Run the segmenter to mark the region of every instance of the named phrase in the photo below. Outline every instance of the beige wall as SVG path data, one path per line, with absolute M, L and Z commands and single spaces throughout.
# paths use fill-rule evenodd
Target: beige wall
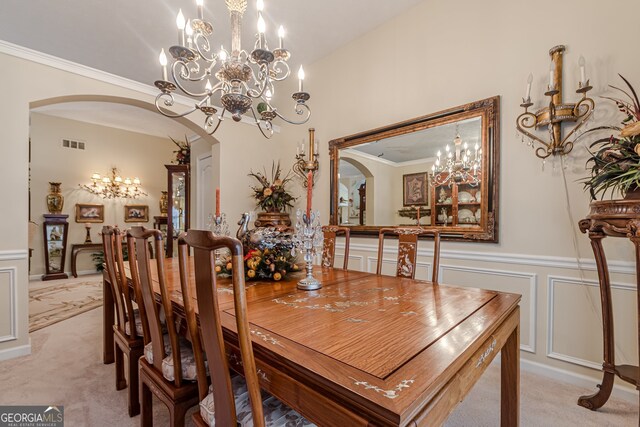
M 0 360 L 29 353 L 30 349 L 28 330 L 28 241 L 27 237 L 28 211 L 28 160 L 29 114 L 31 104 L 52 98 L 88 95 L 94 100 L 110 97 L 122 97 L 134 104 L 152 105 L 156 92 L 153 88 L 62 61 L 56 61 L 33 52 L 14 48 L 0 43 L 0 67 L 6 80 L 12 82 L 5 87 L 5 102 L 0 105 L 0 114 L 3 118 L 3 125 L 0 129 L 0 142 L 3 152 L 2 166 L 0 170 L 0 200 L 6 201 L 0 217 L 0 315 Z M 278 145 L 273 141 L 265 141 L 258 131 L 245 124 L 237 124 L 227 121 L 216 134 L 216 139 L 222 143 L 211 148 L 217 162 L 222 158 L 230 160 L 215 167 L 219 169 L 223 209 L 234 220 L 241 212 L 253 209 L 253 202 L 247 195 L 250 181 L 246 174 L 250 168 L 262 167 L 278 156 Z
M 459 3 L 442 0 L 427 0 L 306 68 L 313 118 L 306 126 L 287 126 L 270 141 L 265 141 L 255 129 L 226 122 L 218 132 L 223 211 L 231 218 L 255 207 L 249 195 L 247 171 L 270 165 L 271 159 L 281 158 L 284 167 L 291 166 L 297 142 L 306 138 L 306 127 L 314 126 L 320 143 L 321 168 L 313 202 L 326 219 L 329 212 L 329 164 L 326 145 L 329 140 L 496 95 L 501 95 L 500 244 L 442 243 L 441 282 L 505 290 L 522 293 L 522 358 L 542 365 L 592 377 L 594 386 L 600 361 L 599 302 L 594 289 L 596 275 L 587 238 L 577 233 L 576 222 L 586 214 L 589 200 L 577 180 L 584 176 L 584 143 L 570 155 L 566 178 L 572 217 L 568 215 L 562 173 L 548 161 L 543 172 L 541 161 L 515 137 L 515 124 L 529 71 L 534 73 L 533 97 L 537 108 L 545 103 L 542 94 L 549 66 L 548 49 L 558 44 L 567 44 L 565 64 L 565 98 L 573 100 L 578 77 L 578 57 L 584 54 L 598 107 L 594 124 L 610 123 L 615 111 L 597 96 L 606 93 L 607 84 L 618 84 L 617 72 L 637 81 L 640 59 L 631 49 L 630 40 L 636 40 L 640 3 L 635 0 L 621 0 L 613 7 L 596 0 L 541 1 L 535 4 L 510 0 Z M 16 310 L 0 318 L 0 340 L 12 319 L 16 319 L 16 338 L 0 343 L 0 351 L 27 345 L 27 269 L 26 265 L 27 227 L 27 148 L 29 103 L 43 98 L 73 94 L 107 94 L 133 97 L 151 102 L 154 97 L 6 55 L 0 55 L 3 77 L 12 84 L 6 86 L 0 113 L 4 120 L 1 130 L 4 163 L 0 171 L 0 199 L 12 201 L 10 209 L 3 209 L 0 232 L 0 292 L 12 287 L 17 291 Z M 617 306 L 618 362 L 636 362 L 637 336 L 632 330 L 636 313 L 629 303 L 635 296 L 631 245 L 619 239 L 606 244 L 613 280 L 620 285 L 614 290 Z M 375 240 L 354 239 L 350 267 L 375 271 Z M 430 267 L 429 250 L 422 249 L 418 277 L 428 277 Z M 584 273 L 577 269 L 576 256 L 584 259 Z M 389 246 L 385 268 L 391 265 L 392 250 Z M 580 251 L 574 248 L 574 235 Z
M 621 84 L 616 73 L 623 73 L 639 87 L 640 56 L 631 54 L 629 40 L 636 40 L 640 3 L 635 0 L 618 1 L 614 7 L 596 0 L 580 0 L 531 2 L 504 0 L 454 2 L 443 0 L 428 0 L 420 4 L 307 67 L 305 87 L 312 95 L 310 103 L 314 112 L 309 125 L 315 127 L 320 144 L 321 176 L 313 198 L 325 217 L 329 212 L 329 165 L 327 141 L 496 95 L 501 95 L 500 244 L 442 243 L 441 276 L 442 282 L 512 291 L 522 294 L 522 331 L 523 359 L 595 378 L 601 358 L 600 312 L 593 258 L 587 238 L 577 230 L 577 221 L 587 215 L 589 199 L 578 180 L 585 176 L 585 141 L 570 154 L 566 177 L 571 215 L 570 219 L 559 161 L 548 160 L 543 172 L 541 161 L 515 135 L 515 125 L 529 72 L 534 74 L 532 95 L 536 108 L 545 105 L 543 92 L 548 76 L 550 47 L 565 43 L 565 100 L 577 100 L 575 89 L 579 78 L 578 59 L 583 54 L 587 62 L 587 73 L 595 90 L 591 92 L 598 105 L 593 125 L 619 121 L 613 108 L 598 96 L 606 93 L 608 84 Z M 634 298 L 635 283 L 630 242 L 609 239 L 605 246 L 618 287 L 614 292 L 622 302 Z M 637 362 L 637 336 L 633 328 L 636 313 L 632 303 L 623 303 L 615 309 L 622 321 L 616 322 L 618 362 Z M 375 271 L 376 241 L 362 238 L 352 242 L 350 267 Z M 429 245 L 424 245 L 419 276 L 427 278 L 430 272 Z M 284 130 L 293 141 L 305 136 L 306 126 Z M 584 274 L 577 269 L 576 257 L 583 258 Z M 293 158 L 295 148 L 293 144 L 282 148 Z M 574 237 L 578 243 L 579 252 L 574 249 Z M 583 275 L 587 283 L 579 284 Z
M 69 215 L 69 231 L 65 271 L 70 271 L 71 259 L 71 244 L 85 242 L 85 224 L 75 222 L 75 203 L 103 204 L 105 208 L 105 224 L 92 224 L 91 233 L 94 243 L 100 243 L 98 232 L 103 225 L 118 225 L 123 229 L 133 224 L 124 222 L 124 205 L 149 205 L 149 222 L 142 224 L 148 227 L 153 225 L 153 216 L 160 215 L 158 203 L 162 190 L 166 190 L 167 172 L 164 165 L 170 163 L 173 158 L 174 145 L 169 139 L 40 114 L 31 113 L 31 219 L 40 225 L 47 210 L 45 197 L 49 189 L 48 181 L 62 182 L 62 193 L 65 198 L 63 213 Z M 78 184 L 90 184 L 90 175 L 95 172 L 104 175 L 110 173 L 111 167 L 117 167 L 124 178 L 128 176 L 132 179 L 136 176 L 142 180 L 142 190 L 149 195 L 138 199 L 103 199 L 80 188 Z M 38 232 L 36 236 L 30 274 L 35 276 L 43 274 L 45 265 L 42 233 Z M 85 252 L 78 260 L 77 271 L 96 271 L 90 256 Z M 60 141 L 64 138 L 85 141 L 86 150 L 63 148 Z

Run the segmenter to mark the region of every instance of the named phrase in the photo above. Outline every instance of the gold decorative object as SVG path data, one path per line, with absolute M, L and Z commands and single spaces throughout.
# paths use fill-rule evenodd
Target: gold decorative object
M 159 203 L 160 215 L 166 217 L 168 214 L 168 191 L 161 191 L 161 197 L 159 201 Z
M 270 51 L 265 33 L 267 24 L 263 18 L 264 0 L 257 0 L 257 31 L 253 49 L 249 52 L 241 48 L 241 30 L 243 15 L 247 8 L 247 0 L 225 0 L 231 21 L 231 48 L 228 52 L 222 45 L 216 53 L 218 42 L 213 42 L 208 38 L 213 32 L 212 24 L 204 20 L 203 0 L 196 0 L 198 18 L 186 19 L 181 10 L 177 14 L 176 24 L 178 29 L 178 44 L 168 48 L 173 60 L 169 82 L 167 56 L 163 48 L 158 59 L 162 68 L 162 79 L 155 82 L 155 86 L 160 90 L 155 102 L 158 112 L 169 117 L 183 117 L 199 110 L 204 114 L 204 128 L 210 135 L 216 131 L 225 117 L 229 115 L 236 122 L 241 121 L 244 115 L 250 111 L 254 121 L 261 133 L 268 139 L 273 135 L 272 120 L 277 117 L 291 124 L 302 124 L 307 122 L 310 116 L 310 109 L 305 102 L 311 97 L 303 90 L 304 70 L 300 67 L 298 74 L 298 90 L 292 94 L 295 114 L 303 118 L 298 122 L 286 118 L 270 103 L 275 91 L 274 83 L 285 80 L 292 74 L 288 62 L 292 54 L 283 47 L 284 29 L 281 25 L 278 31 L 279 47 Z M 170 111 L 175 101 L 173 93 L 178 89 L 185 95 L 194 99 L 195 103 L 191 109 L 181 112 Z M 258 103 L 254 110 L 254 99 Z
M 61 214 L 64 204 L 64 198 L 61 192 L 61 183 L 57 182 L 49 182 L 50 188 L 50 192 L 46 197 L 47 209 L 50 214 Z
M 110 176 L 102 176 L 95 172 L 91 177 L 92 185 L 87 185 L 79 184 L 80 188 L 106 199 L 119 198 L 129 198 L 134 199 L 149 195 L 140 189 L 141 183 L 140 179 L 136 177 L 132 180 L 128 177 L 124 179 L 120 176 L 117 168 L 112 167 Z
M 581 94 L 582 98 L 576 103 L 569 103 L 563 102 L 562 94 L 563 80 L 562 76 L 563 66 L 563 54 L 566 46 L 559 45 L 548 51 L 551 58 L 551 66 L 549 72 L 549 85 L 544 95 L 549 97 L 549 105 L 533 113 L 528 110 L 533 104 L 530 96 L 531 84 L 533 77 L 529 75 L 526 95 L 521 106 L 525 111 L 517 119 L 517 130 L 522 135 L 522 140 L 529 139 L 528 145 L 532 147 L 537 143 L 541 145 L 534 151 L 537 157 L 544 159 L 552 155 L 565 155 L 572 151 L 577 133 L 591 116 L 595 107 L 595 102 L 586 95 L 592 88 L 585 76 L 584 58 L 580 58 L 579 62 L 581 73 L 581 77 L 576 93 Z M 544 128 L 548 128 L 548 141 L 538 136 L 532 132 Z M 573 128 L 563 137 L 562 124 L 575 123 Z M 569 140 L 574 136 L 573 140 Z
M 312 186 L 315 186 L 319 165 L 318 156 L 318 148 L 317 141 L 315 141 L 315 128 L 309 128 L 309 150 L 308 148 L 309 155 L 307 159 L 304 149 L 304 144 L 302 143 L 297 147 L 296 160 L 292 168 L 293 172 L 301 179 L 305 188 L 308 186 L 307 177 L 308 171 L 312 171 Z

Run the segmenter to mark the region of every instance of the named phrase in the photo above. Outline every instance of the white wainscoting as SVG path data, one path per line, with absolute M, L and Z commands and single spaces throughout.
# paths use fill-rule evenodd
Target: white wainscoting
M 18 311 L 17 302 L 17 267 L 11 266 L 7 267 L 0 267 L 0 286 L 4 287 L 8 285 L 8 288 L 0 289 L 0 295 L 3 299 L 8 298 L 4 301 L 8 304 L 8 310 L 3 317 L 6 316 L 0 323 L 1 324 L 9 326 L 8 333 L 0 337 L 0 343 L 17 339 L 17 315 Z
M 520 348 L 522 350 L 532 353 L 536 353 L 536 343 L 537 337 L 536 332 L 537 318 L 537 274 L 525 272 L 502 270 L 491 268 L 484 268 L 468 267 L 440 264 L 439 283 L 448 283 L 445 276 L 445 271 L 456 271 L 481 275 L 499 276 L 506 277 L 513 277 L 528 280 L 528 292 L 529 306 L 527 306 L 529 327 L 527 333 L 526 344 L 521 342 Z M 515 287 L 509 292 L 518 293 L 522 293 L 523 290 L 519 287 Z M 521 341 L 522 341 L 522 331 L 521 329 Z M 459 283 L 451 283 L 453 284 L 460 285 Z
M 547 357 L 586 367 L 601 371 L 602 363 L 602 353 L 600 353 L 598 360 L 590 360 L 574 355 L 563 353 L 554 349 L 555 328 L 556 296 L 555 294 L 557 286 L 562 283 L 575 286 L 586 286 L 592 288 L 599 289 L 599 283 L 593 280 L 582 279 L 578 277 L 569 277 L 549 275 L 548 280 L 547 339 Z M 633 301 L 636 296 L 636 289 L 635 285 L 616 283 L 610 283 L 613 298 L 614 291 L 626 291 L 630 292 L 629 297 Z M 599 323 L 601 320 L 601 304 L 600 297 L 596 296 L 592 301 L 595 306 L 596 314 Z M 598 323 L 596 328 L 597 334 L 601 336 L 602 324 Z M 601 349 L 602 347 L 601 337 L 598 344 Z M 616 345 L 616 353 L 619 353 L 619 345 Z M 616 308 L 614 303 L 614 315 L 615 317 Z

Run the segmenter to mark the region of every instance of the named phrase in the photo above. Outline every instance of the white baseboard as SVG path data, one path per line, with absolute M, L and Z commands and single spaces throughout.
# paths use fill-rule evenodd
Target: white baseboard
M 4 361 L 18 357 L 29 355 L 31 354 L 31 342 L 30 337 L 28 344 L 16 347 L 9 348 L 4 350 L 0 350 L 0 361 Z
M 597 379 L 584 375 L 532 361 L 520 358 L 521 369 L 534 374 L 565 382 L 577 386 L 584 388 L 584 394 L 586 395 L 597 392 L 597 384 L 601 383 L 602 377 L 599 373 Z M 629 385 L 621 380 L 617 379 L 614 384 L 612 396 L 633 403 L 638 403 L 638 391 Z M 580 396 L 576 396 L 576 403 L 578 398 Z
M 78 271 L 78 276 L 91 275 L 100 274 L 102 273 L 96 270 L 84 270 L 82 271 Z M 40 280 L 42 279 L 43 274 L 37 274 L 33 275 L 29 275 L 29 281 Z M 71 272 L 65 272 L 68 276 L 69 278 L 73 278 L 73 276 Z

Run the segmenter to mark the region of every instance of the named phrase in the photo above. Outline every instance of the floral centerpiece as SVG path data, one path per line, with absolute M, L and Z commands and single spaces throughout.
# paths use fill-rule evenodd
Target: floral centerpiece
M 279 161 L 276 165 L 275 161 L 272 165 L 270 180 L 266 176 L 266 171 L 263 173 L 250 171 L 249 176 L 254 177 L 259 185 L 252 186 L 253 196 L 256 201 L 256 206 L 266 212 L 282 212 L 287 208 L 293 207 L 293 203 L 296 199 L 286 190 L 285 185 L 291 181 L 290 171 L 283 177 Z
M 273 227 L 266 227 L 253 230 L 243 239 L 244 253 L 245 276 L 247 280 L 271 280 L 278 281 L 284 278 L 288 273 L 298 271 L 300 268 L 291 252 L 293 245 L 291 230 Z M 216 261 L 215 271 L 222 277 L 230 277 L 232 266 L 230 254 L 226 254 Z
M 592 163 L 591 176 L 583 181 L 585 190 L 589 190 L 591 197 L 595 200 L 600 193 L 602 198 L 609 191 L 613 194 L 616 190 L 626 197 L 640 198 L 640 194 L 634 196 L 640 188 L 640 101 L 633 87 L 624 77 L 619 75 L 629 89 L 624 90 L 614 86 L 609 87 L 622 93 L 622 98 L 604 97 L 614 102 L 619 110 L 625 116 L 620 126 L 601 126 L 591 129 L 587 132 L 606 130 L 617 132 L 617 136 L 612 135 L 598 139 L 589 146 L 591 155 L 586 165 Z
M 172 152 L 176 154 L 175 162 L 179 164 L 190 164 L 190 145 L 185 134 L 185 141 L 174 140 L 174 139 L 170 137 L 171 140 L 179 149 Z

